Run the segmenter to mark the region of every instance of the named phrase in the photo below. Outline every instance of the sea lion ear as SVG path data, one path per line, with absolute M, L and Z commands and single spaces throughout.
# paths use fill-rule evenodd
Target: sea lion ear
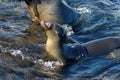
M 63 34 L 62 36 L 59 35 L 62 43 L 67 43 L 68 39 L 67 35 L 65 34 L 67 33 Z
M 61 26 L 60 28 L 61 30 L 59 33 L 59 35 L 61 39 L 62 42 L 65 43 L 66 43 L 68 39 L 67 34 L 65 29 Z
M 63 28 L 63 31 L 62 31 L 60 36 L 65 37 L 66 36 L 66 32 Z
M 65 29 L 61 26 L 59 26 L 58 28 L 57 26 L 58 34 L 59 38 L 60 37 L 63 42 L 66 42 L 67 37 Z

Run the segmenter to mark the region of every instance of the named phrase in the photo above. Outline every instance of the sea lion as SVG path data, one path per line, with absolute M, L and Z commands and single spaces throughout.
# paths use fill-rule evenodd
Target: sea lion
M 61 24 L 68 24 L 73 27 L 73 31 L 75 32 L 79 31 L 81 27 L 80 28 L 80 24 L 79 17 L 80 19 L 80 14 L 73 9 L 69 6 L 68 6 L 64 0 L 23 0 L 26 2 L 28 9 L 29 12 L 34 20 L 39 22 L 43 20 L 47 21 L 54 22 Z
M 73 62 L 76 57 L 76 60 L 78 56 L 80 58 L 87 56 L 87 51 L 83 49 L 85 48 L 80 46 L 82 45 L 72 46 L 68 44 L 64 44 L 67 39 L 66 32 L 59 24 L 53 23 L 48 23 L 43 21 L 42 20 L 41 25 L 44 29 L 46 33 L 47 37 L 46 46 L 46 50 L 49 55 L 56 59 L 60 61 L 65 62 L 68 60 L 73 60 Z M 83 56 L 79 56 L 80 52 L 82 53 L 86 53 L 84 54 L 80 54 Z M 75 55 L 73 51 L 77 52 L 75 53 Z M 78 49 L 77 47 L 79 47 L 79 51 Z
M 60 61 L 67 63 L 74 62 L 78 61 L 87 57 L 94 56 L 100 56 L 108 54 L 109 52 L 116 48 L 120 47 L 120 38 L 114 37 L 110 37 L 94 40 L 86 43 L 80 44 L 66 44 L 65 42 L 67 38 L 66 37 L 66 32 L 62 27 L 62 26 L 56 23 L 49 22 L 43 21 L 41 23 L 42 28 L 45 30 L 47 37 L 46 46 L 46 50 L 48 54 L 57 60 Z

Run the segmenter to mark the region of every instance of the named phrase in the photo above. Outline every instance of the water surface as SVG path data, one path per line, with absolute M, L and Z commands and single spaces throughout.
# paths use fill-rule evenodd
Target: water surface
M 55 61 L 57 62 L 49 61 L 44 61 L 41 57 L 45 52 L 43 49 L 44 44 L 46 39 L 46 36 L 40 26 L 34 23 L 31 18 L 27 10 L 26 6 L 24 2 L 13 2 L 9 1 L 11 2 L 1 2 L 0 5 L 0 80 L 39 80 L 43 79 L 47 80 L 51 79 L 52 80 L 120 80 L 120 63 L 119 56 L 118 54 L 118 58 L 112 58 L 107 56 L 97 57 L 93 57 L 87 58 L 73 65 L 69 66 L 66 68 L 59 68 L 58 66 L 62 65 L 62 63 Z M 66 0 L 70 6 L 71 6 L 78 11 L 81 15 L 81 25 L 82 29 L 80 33 L 78 34 L 70 34 L 69 36 L 79 42 L 86 42 L 91 40 L 98 39 L 103 37 L 107 37 L 114 36 L 119 37 L 120 35 L 120 0 Z M 70 30 L 67 31 L 70 32 Z

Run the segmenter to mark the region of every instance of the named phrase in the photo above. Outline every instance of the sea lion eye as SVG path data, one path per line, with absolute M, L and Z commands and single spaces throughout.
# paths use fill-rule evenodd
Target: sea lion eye
M 48 22 L 47 21 L 46 25 L 48 29 L 51 29 L 51 26 L 52 24 Z
M 50 28 L 51 24 L 50 23 L 46 23 L 47 27 Z

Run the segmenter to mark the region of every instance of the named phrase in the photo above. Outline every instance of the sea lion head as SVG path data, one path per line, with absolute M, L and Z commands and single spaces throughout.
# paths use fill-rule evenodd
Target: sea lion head
M 61 43 L 61 41 L 64 42 L 66 41 L 67 37 L 66 36 L 66 32 L 62 26 L 56 23 L 52 22 L 41 21 L 41 25 L 42 27 L 45 31 L 47 35 L 47 37 L 52 38 L 50 39 L 56 38 L 54 39 L 59 39 L 60 41 Z
M 46 47 L 46 51 L 50 56 L 51 58 L 52 56 L 52 59 L 64 62 L 65 60 L 65 58 L 63 54 L 63 45 L 66 40 L 66 32 L 62 27 L 62 26 L 56 23 L 52 22 L 41 21 L 41 27 L 44 29 L 47 36 Z

